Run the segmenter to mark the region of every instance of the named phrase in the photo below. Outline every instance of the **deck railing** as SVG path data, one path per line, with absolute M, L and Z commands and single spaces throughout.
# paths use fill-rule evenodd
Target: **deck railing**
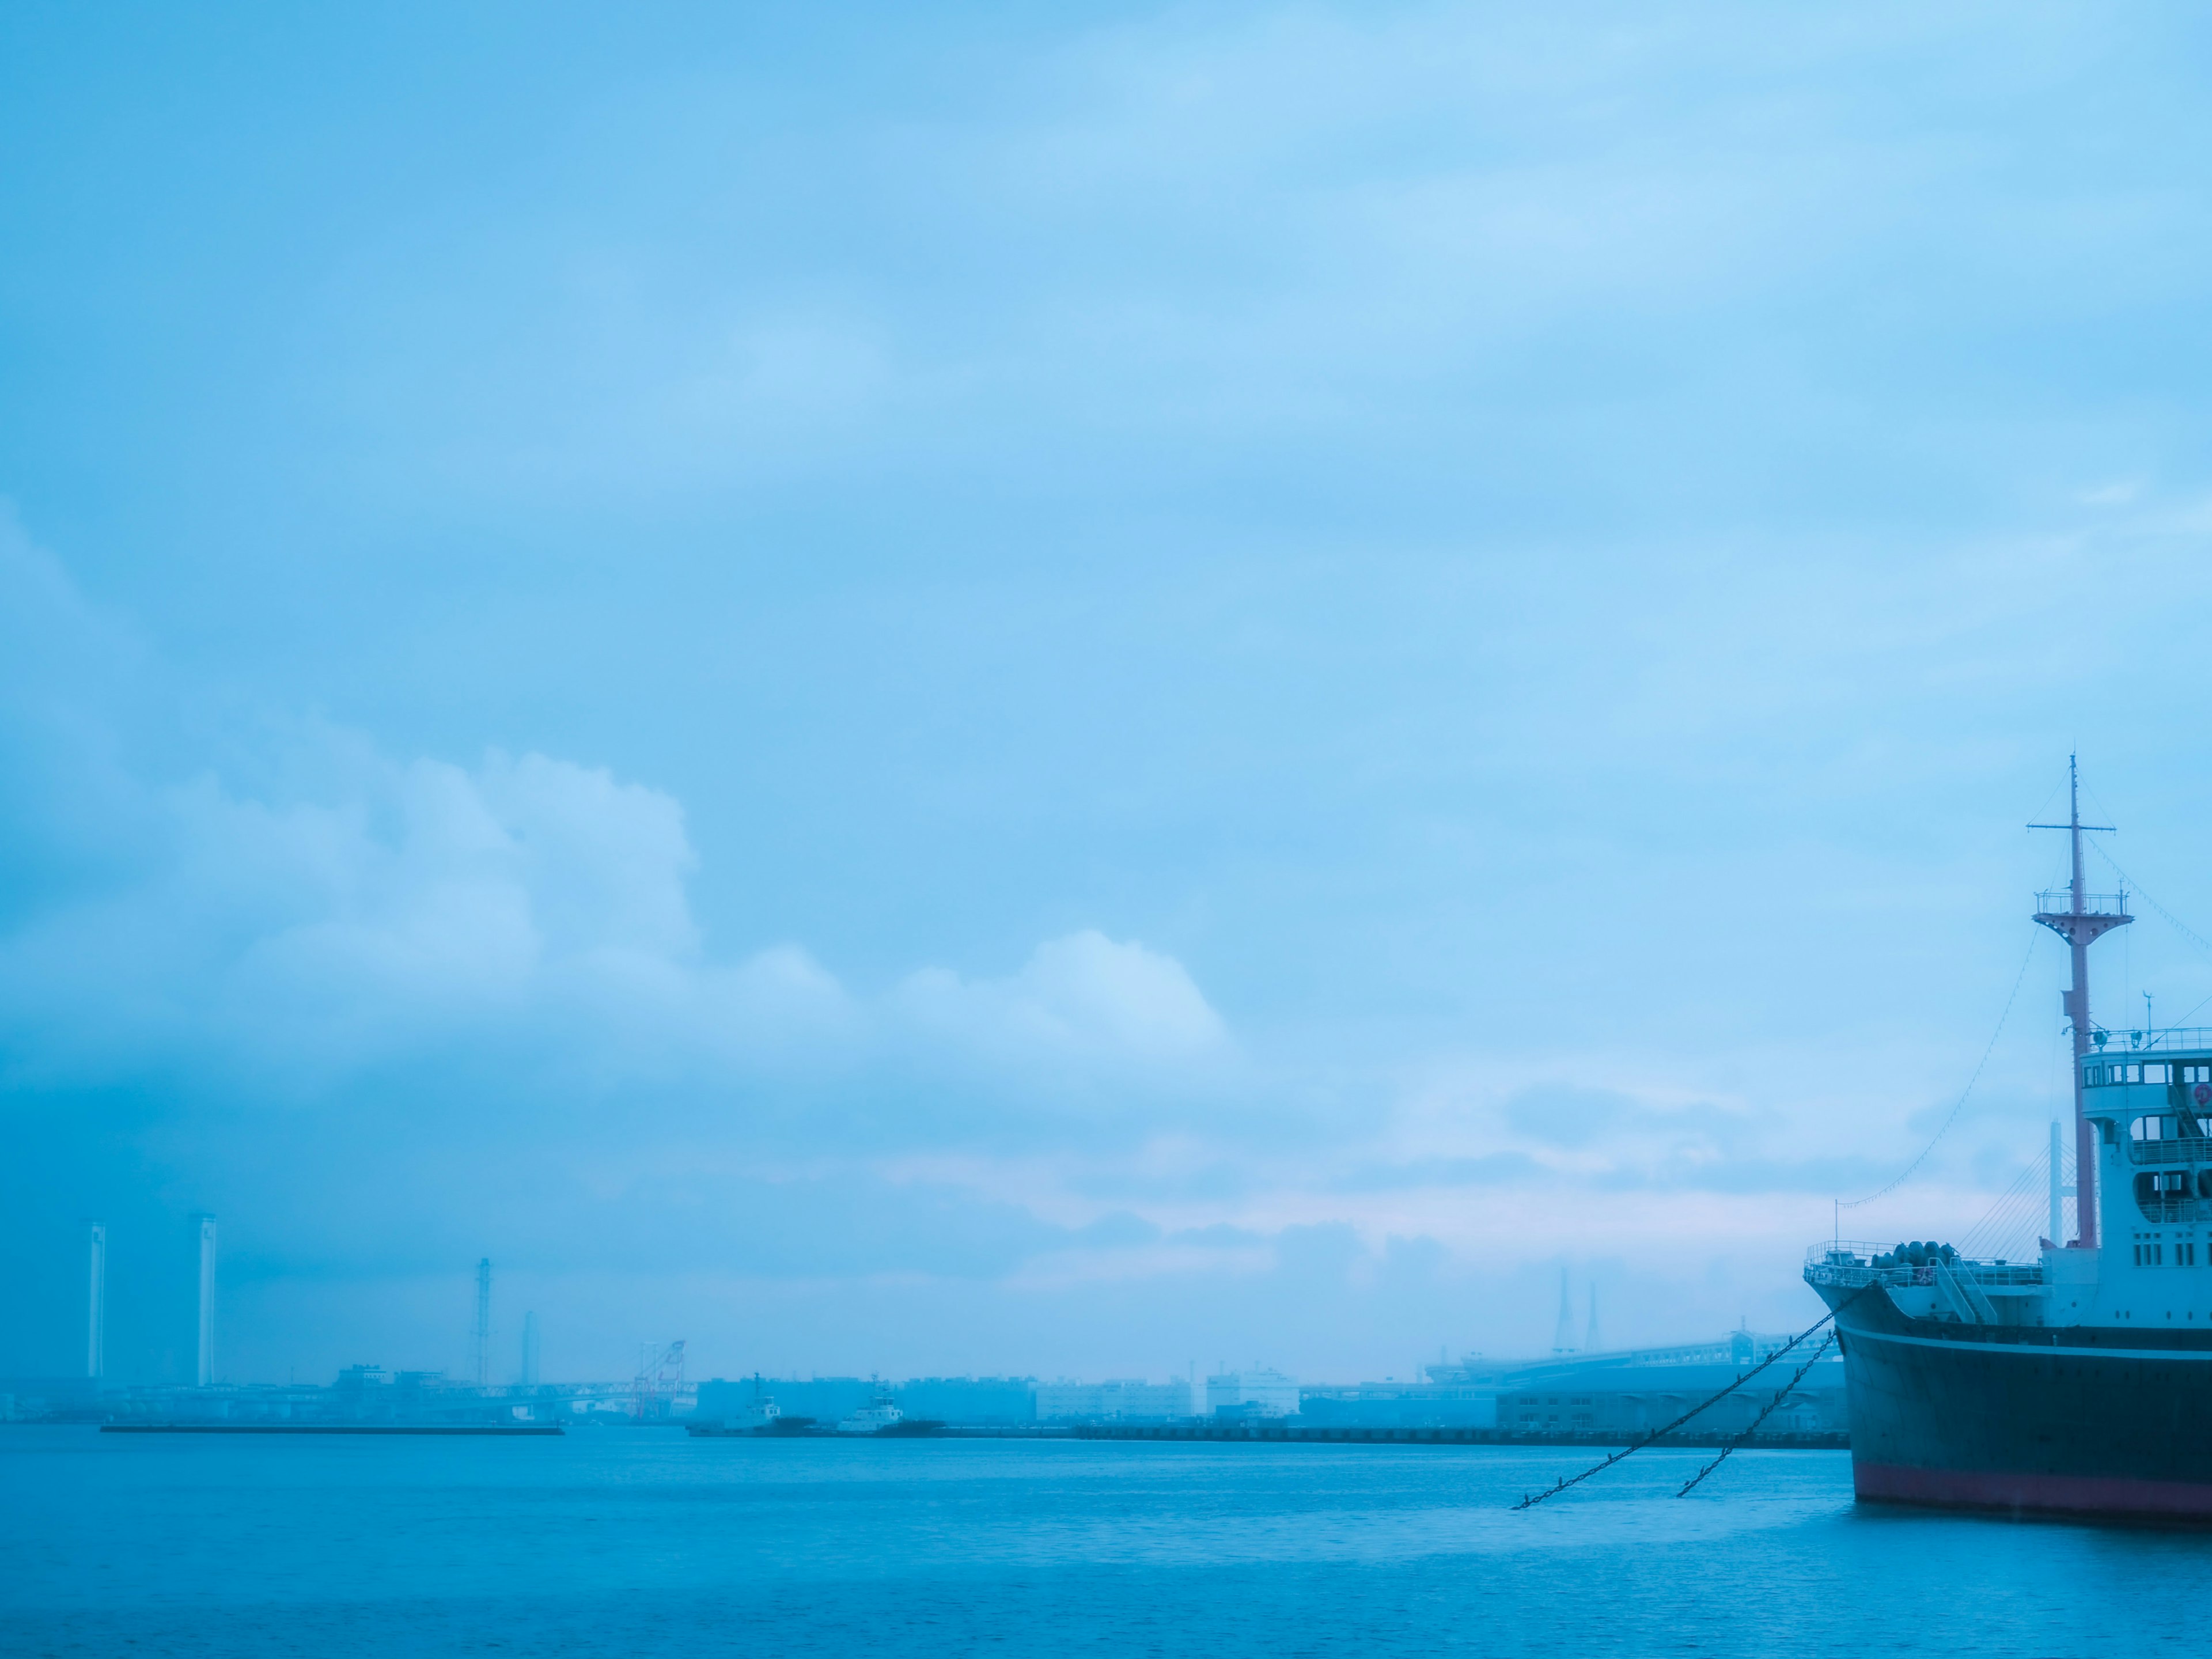
M 2087 1058 L 2089 1063 L 2139 1056 L 2147 1054 L 2195 1050 L 2212 1052 L 2212 1027 L 2175 1027 L 2135 1030 L 2099 1029 L 2092 1033 L 2092 1048 Z
M 1893 1252 L 1894 1244 L 1850 1241 L 1821 1243 L 1807 1249 L 1805 1275 L 1809 1283 L 1854 1287 L 1878 1282 L 1898 1286 L 1931 1285 L 1936 1283 L 1934 1266 L 1874 1267 L 1874 1258 Z M 1944 1264 L 1955 1277 L 1967 1279 L 1988 1290 L 2041 1285 L 2044 1280 L 2040 1262 L 2014 1262 L 2001 1260 L 1959 1257 Z
M 2137 1165 L 2163 1165 L 2212 1163 L 2212 1141 L 2200 1136 L 2151 1140 L 2128 1140 L 2130 1161 Z
M 2126 914 L 2126 894 L 2093 894 L 2084 892 L 2081 914 L 2091 915 L 2123 915 Z M 2036 897 L 2039 914 L 2065 915 L 2072 912 L 2072 900 L 2070 888 L 2040 891 Z

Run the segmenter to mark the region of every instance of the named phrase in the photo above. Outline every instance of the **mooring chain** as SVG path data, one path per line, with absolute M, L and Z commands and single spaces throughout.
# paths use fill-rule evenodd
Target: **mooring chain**
M 1807 1339 L 1833 1321 L 1843 1310 L 1875 1285 L 1870 1282 L 1847 1297 L 1830 1313 L 1784 1345 L 1751 1370 L 1734 1380 L 1729 1385 L 1667 1425 L 1651 1432 L 1644 1438 L 1608 1456 L 1597 1464 L 1572 1476 L 1563 1478 L 1544 1492 L 1526 1496 L 1512 1508 L 1516 1511 L 1528 1509 L 1572 1486 L 1668 1435 L 1727 1397 L 1761 1372 L 1784 1358 Z
M 1733 1450 L 1747 1443 L 1759 1427 L 1773 1411 L 1778 1408 L 1835 1341 L 1837 1334 L 1832 1330 L 1823 1339 L 1811 1358 L 1808 1360 L 1741 1433 L 1725 1444 L 1719 1455 L 1682 1486 L 1676 1494 L 1677 1498 L 1685 1497 L 1724 1462 Z

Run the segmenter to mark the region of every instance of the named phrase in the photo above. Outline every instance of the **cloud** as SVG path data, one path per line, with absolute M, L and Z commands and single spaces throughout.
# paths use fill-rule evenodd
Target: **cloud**
M 1340 1310 L 1376 1276 L 1411 1288 L 1668 1231 L 1737 1247 L 1777 1231 L 1857 1164 L 1809 1160 L 1788 1144 L 1789 1115 L 1561 1051 L 1545 1074 L 1474 1056 L 1335 1054 L 1301 1066 L 1282 1032 L 1237 1028 L 1178 953 L 1117 927 L 1056 932 L 1007 963 L 933 963 L 852 982 L 797 939 L 717 939 L 692 900 L 705 861 L 678 795 L 606 767 L 541 751 L 395 755 L 368 732 L 284 710 L 208 714 L 189 677 L 164 666 L 19 535 L 0 544 L 0 614 L 25 652 L 0 667 L 12 839 L 0 841 L 0 1098 L 17 1156 L 0 1187 L 7 1237 L 66 1227 L 68 1214 L 220 1209 L 240 1262 L 266 1279 L 311 1278 L 359 1301 L 489 1252 L 555 1286 L 614 1273 L 643 1280 L 672 1262 L 725 1287 L 809 1285 L 849 1310 L 884 1285 L 990 1286 L 1007 1299 L 1110 1287 L 1215 1306 L 1262 1282 L 1288 1308 L 1301 1282 Z
M 830 1078 L 894 1061 L 1068 1088 L 1089 1075 L 1153 1079 L 1220 1061 L 1232 1048 L 1224 1024 L 1182 963 L 1162 951 L 1088 929 L 1041 943 L 1018 970 L 1000 979 L 927 966 L 875 997 L 857 997 L 800 945 L 782 941 L 732 955 L 708 949 L 687 889 L 698 862 L 681 804 L 666 792 L 557 756 L 491 750 L 474 764 L 386 755 L 366 735 L 321 722 L 281 720 L 224 735 L 228 762 L 164 781 L 125 764 L 140 710 L 114 694 L 119 682 L 160 674 L 10 520 L 0 525 L 0 750 L 8 760 L 8 831 L 0 854 L 0 1073 L 18 1086 L 89 1086 L 197 1077 L 240 1099 L 313 1103 L 398 1067 L 493 1054 L 573 1095 L 690 1085 L 723 1090 L 766 1076 Z M 106 821 L 105 855 L 85 857 L 84 823 Z
M 1225 1054 L 1230 1042 L 1225 1026 L 1180 962 L 1133 942 L 1118 942 L 1088 929 L 1041 944 L 1017 974 L 1005 979 L 969 981 L 942 968 L 921 970 L 902 981 L 895 999 L 902 1015 L 918 1030 L 1000 1059 L 1030 1064 L 1078 1057 L 1149 1067 L 1214 1060 Z
M 220 1208 L 242 1273 L 392 1284 L 488 1249 L 553 1275 L 641 1271 L 680 1256 L 735 1280 L 1009 1278 L 1030 1261 L 1168 1252 L 1153 1272 L 1223 1260 L 1128 1208 L 1058 1218 L 1045 1193 L 899 1171 L 899 1152 L 967 1146 L 987 1168 L 1021 1145 L 1053 1146 L 1053 1111 L 1098 1106 L 1082 1133 L 1134 1147 L 1163 1118 L 1201 1125 L 1237 1052 L 1226 1024 L 1181 961 L 1152 945 L 1089 928 L 1045 939 L 1003 975 L 923 965 L 876 991 L 857 991 L 795 941 L 718 950 L 690 901 L 699 857 L 677 798 L 607 769 L 539 752 L 394 757 L 362 732 L 283 714 L 222 726 L 218 740 L 148 745 L 191 758 L 179 770 L 129 763 L 148 701 L 116 696 L 114 665 L 190 692 L 82 599 L 58 565 L 15 533 L 0 541 L 0 616 L 33 651 L 9 659 L 0 714 L 16 834 L 0 846 L 0 1103 L 20 1155 L 6 1183 L 12 1231 L 37 1227 L 46 1200 L 112 1210 L 114 1202 L 65 1194 L 155 1188 L 122 1204 Z M 101 858 L 71 862 L 75 819 L 91 812 L 118 824 Z
M 1180 962 L 1090 929 L 1045 942 L 1009 977 L 968 979 L 948 969 L 924 968 L 873 1000 L 856 999 L 801 946 L 785 943 L 730 959 L 707 951 L 685 888 L 696 860 L 679 804 L 666 793 L 565 759 L 493 752 L 473 768 L 428 758 L 391 761 L 349 733 L 327 735 L 340 777 L 313 795 L 240 795 L 212 772 L 138 797 L 162 854 L 108 888 L 47 906 L 0 940 L 0 1023 L 15 1066 L 52 1079 L 106 1079 L 188 1058 L 221 1064 L 228 1078 L 297 1099 L 371 1069 L 469 1044 L 503 1050 L 525 1046 L 586 1065 L 599 1090 L 687 1074 L 703 1083 L 772 1065 L 836 1070 L 866 1050 L 916 1050 L 970 1069 L 1070 1080 L 1094 1073 L 1156 1076 L 1218 1060 L 1231 1048 L 1225 1026 Z

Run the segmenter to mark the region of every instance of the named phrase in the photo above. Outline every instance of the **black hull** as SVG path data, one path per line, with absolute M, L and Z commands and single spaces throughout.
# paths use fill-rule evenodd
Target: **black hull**
M 1986 1326 L 1906 1318 L 1879 1286 L 1856 1297 L 1840 1286 L 1819 1287 L 1837 1314 L 1844 1352 L 1855 1488 L 1860 1500 L 2002 1511 L 2212 1522 L 2212 1330 Z

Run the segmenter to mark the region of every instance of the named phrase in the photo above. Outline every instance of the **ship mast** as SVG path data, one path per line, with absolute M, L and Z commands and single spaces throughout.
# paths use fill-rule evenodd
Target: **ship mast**
M 2064 894 L 2046 892 L 2039 896 L 2039 910 L 2033 919 L 2065 938 L 2070 947 L 2072 981 L 2062 1001 L 2072 1033 L 2074 1060 L 2072 1070 L 2076 1170 L 2077 1244 L 2084 1249 L 2099 1246 L 2094 1135 L 2086 1113 L 2083 1060 L 2090 1050 L 2094 1028 L 2088 1006 L 2087 947 L 2106 932 L 2134 920 L 2125 913 L 2125 895 L 2088 895 L 2084 892 L 2082 842 L 2083 831 L 2110 832 L 2112 826 L 2084 825 L 2080 820 L 2077 757 L 2069 756 L 2069 822 L 2066 824 L 2030 824 L 2031 830 L 2065 830 L 2070 834 L 2070 884 Z M 2063 908 L 2052 902 L 2063 898 Z

